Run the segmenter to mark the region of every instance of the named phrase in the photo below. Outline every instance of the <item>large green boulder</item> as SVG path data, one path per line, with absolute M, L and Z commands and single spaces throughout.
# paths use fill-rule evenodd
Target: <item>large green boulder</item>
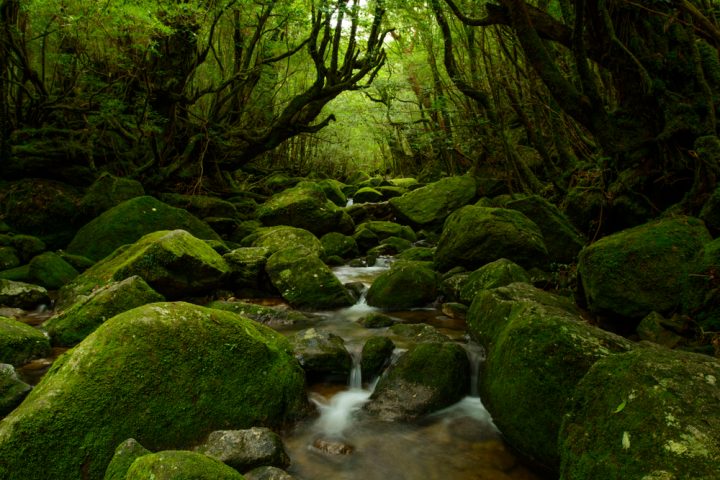
M 127 472 L 134 461 L 141 457 L 152 453 L 144 447 L 134 438 L 129 438 L 121 443 L 115 450 L 114 454 L 106 470 L 103 480 L 126 480 Z
M 19 366 L 34 358 L 43 357 L 50 353 L 50 344 L 48 338 L 39 330 L 31 326 L 13 319 L 0 316 L 0 363 L 7 363 L 15 366 Z
M 318 256 L 323 256 L 324 252 L 322 243 L 314 234 L 307 230 L 288 226 L 272 227 L 262 228 L 252 234 L 247 246 L 259 247 L 268 249 L 268 253 L 272 254 L 282 249 L 297 246 L 301 246 Z
M 159 196 L 161 200 L 172 206 L 186 210 L 197 217 L 203 219 L 207 217 L 236 218 L 238 214 L 236 207 L 233 203 L 215 197 L 204 195 L 188 195 L 172 193 L 166 193 Z
M 567 401 L 579 381 L 596 361 L 615 352 L 622 352 L 632 348 L 632 344 L 623 338 L 587 324 L 572 308 L 566 308 L 564 299 L 556 299 L 549 293 L 537 291 L 526 284 L 513 284 L 493 290 L 485 290 L 478 294 L 472 304 L 481 303 L 483 308 L 472 308 L 468 317 L 468 328 L 472 336 L 480 341 L 487 350 L 487 357 L 480 374 L 480 394 L 496 425 L 510 444 L 524 455 L 551 471 L 557 470 L 559 463 L 557 439 Z
M 81 343 L 60 358 L 22 404 L 0 423 L 0 478 L 10 480 L 52 478 L 58 480 L 101 479 L 117 445 L 131 436 L 151 451 L 190 447 L 214 430 L 229 428 L 247 428 L 258 425 L 279 426 L 298 417 L 307 407 L 303 372 L 289 350 L 289 344 L 281 335 L 266 327 L 232 313 L 183 303 L 154 303 L 125 312 L 107 321 Z
M 244 480 L 243 476 L 236 470 L 218 460 L 196 452 L 168 450 L 142 456 L 135 460 L 128 470 L 126 480 Z
M 50 302 L 47 290 L 43 287 L 23 282 L 0 278 L 0 306 L 4 306 L 29 310 Z
M 414 345 L 397 360 L 380 379 L 368 402 L 365 406 L 365 410 L 385 421 L 410 421 L 449 406 L 457 402 L 468 393 L 470 382 L 470 369 L 467 355 L 463 347 L 455 343 L 425 343 Z
M 517 282 L 530 282 L 530 276 L 523 268 L 511 261 L 503 258 L 487 264 L 481 267 L 470 274 L 464 282 L 460 291 L 460 300 L 465 303 L 471 304 L 475 296 L 479 291 L 496 288 Z
M 257 213 L 259 221 L 268 226 L 287 225 L 305 229 L 317 235 L 322 235 L 331 231 L 339 231 L 347 234 L 348 229 L 352 230 L 352 220 L 344 211 L 327 198 L 323 189 L 315 183 L 309 182 L 302 182 L 294 187 L 283 191 L 273 196 L 264 204 L 258 207 Z
M 402 261 L 394 263 L 391 269 L 383 273 L 375 279 L 367 293 L 367 301 L 369 305 L 386 309 L 403 309 L 426 306 L 434 301 L 438 297 L 438 275 L 423 262 Z
M 46 250 L 46 245 L 42 240 L 36 237 L 29 235 L 15 234 L 17 235 L 0 235 L 0 245 L 5 246 L 9 246 L 13 248 L 22 262 L 29 262 L 32 258 Z
M 712 357 L 656 347 L 637 349 L 627 353 L 607 356 L 597 362 L 577 385 L 560 433 L 561 480 L 604 479 L 613 480 L 636 479 L 717 479 L 720 460 L 720 362 Z
M 204 294 L 220 285 L 225 275 L 229 274 L 229 267 L 220 255 L 213 250 L 207 243 L 182 230 L 158 231 L 146 235 L 132 245 L 121 248 L 80 275 L 72 282 L 61 289 L 57 307 L 61 309 L 67 308 L 82 295 L 89 295 L 95 288 L 136 275 L 141 277 L 155 290 L 169 299 L 176 299 L 187 296 Z
M 506 203 L 504 207 L 520 211 L 537 225 L 542 233 L 549 257 L 552 262 L 564 264 L 576 263 L 577 255 L 586 242 L 580 233 L 557 207 L 538 195 L 532 195 L 526 197 L 512 200 Z
M 67 309 L 58 313 L 43 323 L 43 327 L 49 334 L 53 344 L 63 346 L 72 346 L 78 343 L 91 333 L 104 322 L 122 312 L 150 303 L 164 301 L 163 296 L 156 292 L 139 276 L 132 276 L 121 281 L 111 283 L 92 292 L 89 297 L 83 297 Z
M 354 193 L 353 198 L 354 203 L 370 203 L 383 201 L 384 197 L 382 193 L 374 188 L 370 187 L 364 187 L 359 189 Z
M 357 243 L 353 237 L 344 235 L 338 232 L 331 232 L 322 236 L 321 241 L 326 257 L 337 256 L 344 259 L 349 259 L 357 257 L 359 255 L 359 251 Z
M 402 222 L 417 226 L 434 226 L 442 224 L 443 220 L 455 210 L 471 202 L 476 194 L 476 182 L 471 176 L 457 176 L 442 179 L 436 182 L 411 191 L 399 197 L 392 198 L 389 202 L 397 216 Z
M 330 179 L 325 179 L 316 183 L 324 192 L 327 198 L 339 207 L 345 207 L 347 203 L 347 197 L 342 188 L 347 186 L 338 180 Z
M 68 253 L 81 255 L 96 261 L 100 260 L 110 254 L 118 247 L 135 242 L 145 235 L 160 230 L 169 230 L 182 229 L 201 239 L 220 240 L 219 236 L 205 223 L 183 209 L 172 207 L 150 196 L 143 196 L 128 200 L 108 210 L 81 228 L 67 248 Z
M 297 333 L 289 338 L 295 355 L 305 371 L 307 378 L 312 381 L 336 380 L 342 382 L 348 379 L 352 366 L 352 358 L 345 346 L 344 340 L 339 336 L 326 331 L 310 328 Z
M 81 213 L 90 219 L 95 217 L 107 210 L 127 200 L 145 195 L 144 189 L 141 183 L 134 179 L 118 177 L 112 175 L 106 172 L 100 175 L 94 183 L 88 188 L 79 205 Z
M 689 217 L 673 217 L 661 219 L 607 236 L 582 250 L 579 257 L 578 271 L 588 308 L 595 313 L 639 319 L 651 312 L 665 313 L 680 307 L 688 296 L 689 274 L 694 273 L 701 262 L 700 254 L 704 244 L 712 240 L 702 221 Z
M 456 211 L 447 218 L 436 249 L 435 261 L 439 271 L 446 271 L 455 266 L 462 266 L 467 269 L 474 269 L 501 258 L 506 258 L 525 268 L 544 267 L 548 264 L 548 255 L 541 231 L 538 226 L 519 211 L 508 209 L 466 206 Z
M 78 271 L 61 257 L 57 254 L 53 252 L 45 252 L 31 259 L 29 266 L 29 271 L 32 282 L 51 290 L 56 290 L 69 283 L 78 276 Z
M 21 261 L 15 248 L 4 246 L 0 248 L 0 271 L 11 269 L 15 268 L 21 265 Z
M 230 271 L 227 282 L 223 285 L 240 294 L 257 294 L 270 289 L 270 282 L 265 270 L 269 249 L 261 247 L 248 247 L 246 248 L 239 248 L 225 254 L 223 258 L 229 267 Z
M 31 386 L 20 380 L 13 366 L 9 364 L 0 363 L 0 420 L 8 414 L 21 403 L 31 390 Z
M 350 306 L 354 303 L 351 295 L 326 264 L 316 255 L 302 247 L 293 247 L 281 250 L 270 256 L 267 262 L 266 269 L 272 283 L 284 299 L 294 307 L 306 309 L 323 310 Z

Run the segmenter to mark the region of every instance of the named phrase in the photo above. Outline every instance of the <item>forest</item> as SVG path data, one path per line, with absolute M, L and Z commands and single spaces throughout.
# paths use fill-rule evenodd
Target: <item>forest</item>
M 720 1 L 709 0 L 0 0 L 0 479 L 393 479 L 720 479 L 720 211 Z

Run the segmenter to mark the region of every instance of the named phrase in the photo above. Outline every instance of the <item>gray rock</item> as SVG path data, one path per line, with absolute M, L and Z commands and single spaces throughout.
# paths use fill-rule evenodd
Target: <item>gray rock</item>
M 243 474 L 246 480 L 293 480 L 296 478 L 283 470 L 276 467 L 268 466 L 256 468 Z
M 268 428 L 255 427 L 244 430 L 226 430 L 212 432 L 204 443 L 195 449 L 196 451 L 217 459 L 241 472 L 247 471 L 260 466 L 271 466 L 283 468 L 289 466 L 290 460 L 278 435 Z
M 352 365 L 352 359 L 344 344 L 342 338 L 331 333 L 310 328 L 299 332 L 290 339 L 296 357 L 305 371 L 309 379 L 329 378 L 344 381 L 348 378 Z
M 0 279 L 0 305 L 28 310 L 33 309 L 42 304 L 48 304 L 50 300 L 46 289 L 40 286 L 10 280 Z

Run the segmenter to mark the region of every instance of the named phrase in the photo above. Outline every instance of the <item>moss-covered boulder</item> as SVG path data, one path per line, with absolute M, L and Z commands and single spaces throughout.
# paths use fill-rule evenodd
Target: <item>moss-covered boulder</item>
M 15 268 L 21 265 L 21 261 L 16 250 L 11 247 L 5 246 L 0 248 L 0 271 Z
M 396 320 L 389 316 L 379 312 L 371 312 L 356 320 L 359 324 L 366 328 L 383 328 L 391 326 L 395 324 Z
M 501 258 L 506 258 L 525 268 L 544 267 L 548 264 L 548 255 L 541 231 L 534 222 L 517 210 L 469 206 L 465 206 L 448 217 L 439 240 L 435 255 L 435 261 L 439 270 L 446 271 L 458 265 L 468 269 L 474 269 Z
M 206 224 L 193 215 L 182 209 L 172 207 L 150 196 L 143 196 L 128 200 L 110 209 L 91 221 L 81 228 L 67 248 L 68 253 L 81 255 L 96 261 L 100 260 L 111 253 L 120 246 L 134 243 L 146 234 L 160 230 L 169 230 L 182 229 L 201 239 L 221 240 L 219 236 Z
M 17 235 L 0 235 L 0 245 L 5 246 L 9 246 L 13 248 L 21 261 L 24 263 L 29 262 L 32 258 L 46 250 L 46 245 L 42 240 L 35 236 L 29 235 L 15 234 Z
M 343 190 L 343 188 L 347 186 L 338 180 L 330 179 L 325 179 L 316 183 L 323 191 L 328 199 L 333 202 L 336 206 L 345 207 L 347 203 L 347 197 Z
M 141 457 L 152 453 L 133 438 L 129 438 L 121 443 L 115 450 L 114 454 L 106 470 L 103 480 L 125 480 L 130 467 L 135 460 Z
M 700 254 L 704 244 L 712 240 L 702 221 L 689 217 L 672 217 L 658 220 L 605 237 L 582 250 L 579 257 L 578 269 L 586 303 L 591 311 L 602 314 L 640 319 L 652 311 L 663 313 L 680 307 L 688 294 L 689 274 L 695 272 L 701 262 Z
M 344 259 L 349 259 L 357 257 L 360 254 L 357 243 L 353 237 L 342 234 L 338 232 L 331 232 L 324 235 L 320 238 L 326 257 L 338 256 Z
M 215 197 L 204 195 L 190 195 L 171 193 L 160 194 L 160 199 L 170 205 L 187 211 L 199 218 L 203 219 L 208 217 L 225 218 L 236 218 L 238 215 L 237 209 L 233 203 Z
M 248 472 L 244 472 L 244 476 L 246 480 L 293 480 L 297 479 L 285 471 L 276 467 L 268 466 L 258 467 Z
M 720 188 L 719 186 L 708 199 L 700 211 L 699 218 L 704 221 L 708 229 L 715 238 L 720 234 Z
M 126 480 L 244 480 L 243 476 L 236 470 L 215 459 L 196 452 L 177 450 L 168 450 L 142 456 L 135 460 L 128 470 Z
M 327 265 L 319 257 L 302 247 L 294 247 L 281 250 L 270 256 L 267 262 L 266 270 L 273 284 L 282 296 L 286 300 L 293 306 L 306 309 L 330 309 L 349 306 L 353 304 L 353 298 Z
M 367 251 L 368 255 L 395 255 L 411 248 L 413 243 L 403 238 L 397 237 L 389 237 L 380 241 L 380 244 Z
M 395 348 L 395 344 L 390 338 L 381 336 L 376 336 L 368 339 L 363 346 L 361 356 L 361 370 L 362 376 L 365 381 L 371 381 L 381 374 L 385 368 L 390 364 L 391 358 Z
M 83 272 L 94 265 L 96 262 L 83 256 L 70 254 L 63 251 L 59 251 L 58 254 L 62 259 L 72 266 L 75 270 L 79 272 Z
M 20 380 L 13 366 L 9 364 L 0 363 L 0 420 L 4 417 L 20 404 L 33 388 L 31 386 Z
M 309 381 L 330 380 L 344 382 L 348 379 L 352 366 L 352 358 L 345 346 L 343 339 L 337 335 L 321 330 L 312 328 L 298 332 L 290 338 L 295 355 L 305 371 Z
M 96 288 L 114 281 L 120 281 L 135 275 L 142 277 L 152 288 L 169 299 L 176 299 L 191 295 L 200 295 L 220 285 L 222 280 L 229 272 L 229 268 L 221 256 L 203 241 L 182 230 L 159 231 L 146 235 L 132 245 L 121 248 L 80 275 L 72 282 L 61 289 L 57 307 L 63 310 L 76 302 L 81 295 L 88 295 Z
M 91 219 L 127 200 L 146 195 L 142 185 L 139 181 L 128 178 L 117 177 L 107 173 L 103 173 L 87 190 L 81 200 L 79 205 L 80 211 L 85 217 Z
M 30 178 L 11 183 L 0 189 L 0 216 L 11 227 L 14 232 L 36 236 L 42 239 L 49 249 L 55 249 L 64 248 L 75 234 L 77 226 L 76 222 L 81 195 L 76 188 L 60 182 L 36 178 Z
M 397 262 L 388 270 L 374 280 L 367 294 L 367 301 L 369 305 L 386 309 L 404 309 L 425 306 L 436 299 L 438 292 L 438 277 L 436 273 L 421 262 L 404 262 Z
M 239 301 L 227 301 L 219 300 L 208 303 L 207 307 L 230 311 L 251 319 L 268 326 L 276 330 L 280 330 L 294 328 L 303 328 L 317 323 L 322 317 L 316 315 L 298 311 L 282 307 L 269 307 L 261 305 Z
M 373 203 L 382 201 L 384 197 L 382 193 L 374 188 L 370 187 L 364 187 L 359 189 L 354 193 L 353 198 L 353 202 L 358 204 L 363 203 Z
M 518 282 L 530 282 L 530 276 L 522 267 L 509 260 L 502 258 L 487 264 L 472 272 L 463 283 L 460 293 L 460 300 L 467 304 L 471 304 L 475 296 L 479 291 L 496 288 Z
M 459 345 L 452 342 L 417 344 L 404 353 L 380 380 L 364 409 L 384 421 L 414 420 L 455 403 L 468 393 L 470 382 L 470 369 L 466 351 Z
M 250 247 L 236 249 L 222 256 L 229 267 L 230 271 L 224 286 L 236 292 L 247 296 L 271 290 L 270 280 L 265 271 L 269 249 L 261 247 Z
M 331 231 L 339 231 L 343 233 L 348 233 L 348 228 L 352 230 L 352 221 L 344 211 L 327 198 L 322 188 L 313 182 L 302 182 L 294 187 L 286 190 L 275 195 L 264 204 L 258 207 L 257 213 L 259 221 L 268 226 L 287 225 L 305 229 L 317 235 L 322 235 Z
M 355 233 L 356 235 L 363 231 L 368 231 L 374 233 L 379 243 L 379 241 L 392 237 L 398 237 L 414 243 L 417 239 L 417 236 L 411 227 L 393 222 L 387 221 L 373 220 L 375 221 L 366 221 L 356 226 Z
M 411 191 L 399 197 L 392 198 L 389 202 L 399 219 L 404 223 L 417 226 L 431 226 L 440 225 L 447 216 L 455 210 L 471 202 L 476 195 L 476 182 L 471 176 L 458 176 L 445 178 L 433 183 Z
M 553 262 L 564 264 L 575 263 L 579 252 L 585 244 L 585 240 L 576 228 L 570 222 L 564 214 L 554 205 L 536 194 L 522 198 L 512 200 L 506 203 L 504 207 L 516 210 L 521 212 L 535 223 L 541 231 L 548 251 L 549 259 Z
M 69 283 L 78 275 L 78 271 L 60 256 L 53 252 L 45 252 L 31 259 L 29 266 L 29 271 L 32 282 L 51 290 L 56 290 Z
M 598 361 L 577 385 L 560 433 L 561 478 L 565 480 L 598 478 L 607 479 L 718 479 L 718 465 L 720 461 L 720 398 L 720 363 L 715 358 L 657 347 L 638 349 L 627 353 L 608 356 Z
M 276 227 L 261 228 L 248 238 L 247 246 L 266 248 L 270 254 L 286 248 L 301 246 L 320 257 L 324 256 L 325 253 L 321 242 L 314 234 L 307 230 L 288 226 L 280 226 Z
M 48 333 L 53 344 L 63 346 L 72 346 L 80 342 L 104 322 L 122 312 L 150 303 L 164 301 L 163 296 L 156 292 L 140 276 L 132 276 L 121 281 L 111 283 L 92 292 L 90 296 L 81 298 L 78 302 L 44 322 L 43 327 Z
M 437 328 L 425 323 L 418 323 L 412 324 L 398 323 L 388 328 L 388 333 L 394 340 L 397 345 L 406 348 L 418 343 L 442 343 L 452 341 L 449 337 L 441 333 Z
M 683 311 L 688 314 L 707 332 L 715 332 L 720 331 L 720 278 L 718 274 L 720 270 L 720 237 L 704 245 L 699 268 L 689 276 L 688 294 Z
M 563 299 L 525 284 L 515 284 L 481 292 L 475 298 L 468 317 L 468 328 L 472 336 L 480 341 L 487 350 L 487 356 L 480 375 L 480 391 L 483 402 L 493 418 L 495 424 L 509 443 L 523 454 L 551 471 L 557 470 L 559 463 L 557 439 L 567 400 L 580 380 L 596 361 L 610 354 L 629 350 L 633 344 L 621 337 L 586 324 Z
M 13 319 L 0 316 L 0 363 L 7 363 L 15 366 L 19 366 L 34 358 L 43 357 L 50 353 L 50 344 L 48 338 L 39 330 L 31 326 Z
M 274 466 L 286 469 L 290 464 L 290 460 L 284 448 L 281 437 L 267 427 L 254 427 L 249 429 L 239 430 L 224 430 L 212 432 L 204 442 L 195 449 L 195 451 L 216 459 L 239 471 L 244 472 L 260 466 Z
M 125 312 L 106 322 L 80 344 L 59 359 L 19 408 L 15 409 L 0 425 L 0 477 L 9 480 L 36 478 L 73 479 L 102 477 L 117 445 L 132 436 L 151 450 L 188 447 L 212 431 L 224 428 L 247 428 L 258 425 L 277 426 L 298 416 L 307 408 L 303 372 L 291 354 L 286 339 L 270 329 L 232 313 L 181 303 L 155 303 Z
M 23 282 L 0 278 L 0 306 L 4 306 L 29 310 L 33 309 L 41 305 L 49 304 L 50 301 L 47 290 L 43 287 Z

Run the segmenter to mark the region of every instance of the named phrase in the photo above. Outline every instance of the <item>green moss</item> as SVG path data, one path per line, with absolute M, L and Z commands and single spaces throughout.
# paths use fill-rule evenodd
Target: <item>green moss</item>
M 17 267 L 21 265 L 21 262 L 15 249 L 11 247 L 0 247 L 0 271 L 12 269 Z
M 279 250 L 290 247 L 301 246 L 321 257 L 324 255 L 323 245 L 314 234 L 307 230 L 288 226 L 279 226 L 260 229 L 255 233 L 250 245 L 254 247 L 260 247 L 267 248 L 270 254 L 277 252 Z
M 270 252 L 267 248 L 259 247 L 249 247 L 236 249 L 224 255 L 223 258 L 230 269 L 228 280 L 225 284 L 228 287 L 237 292 L 259 292 L 269 289 L 269 279 L 265 273 L 265 266 Z
M 311 328 L 296 333 L 290 339 L 294 353 L 305 371 L 309 381 L 322 381 L 333 380 L 344 382 L 348 379 L 352 365 L 352 359 L 345 345 L 344 341 L 340 336 L 321 330 Z
M 486 264 L 470 274 L 460 290 L 460 299 L 467 304 L 471 304 L 475 296 L 479 291 L 496 288 L 517 282 L 530 282 L 530 276 L 523 268 L 511 261 L 503 258 Z
M 226 218 L 236 218 L 238 214 L 236 207 L 230 202 L 214 197 L 203 195 L 188 195 L 169 193 L 160 195 L 160 199 L 172 206 L 186 210 L 199 218 L 215 217 Z
M 437 296 L 438 278 L 436 273 L 420 262 L 412 262 L 405 261 L 395 263 L 392 268 L 375 279 L 367 294 L 367 301 L 369 305 L 381 308 L 392 309 L 403 309 L 424 306 L 434 301 Z
M 382 328 L 392 326 L 397 322 L 393 318 L 387 315 L 377 312 L 370 312 L 356 321 L 361 325 L 366 328 Z
M 127 200 L 145 195 L 144 189 L 141 183 L 136 180 L 126 178 L 116 177 L 108 173 L 103 173 L 87 190 L 81 201 L 79 206 L 82 213 L 89 218 L 93 218 L 105 211 Z
M 208 304 L 207 307 L 223 310 L 230 311 L 269 326 L 276 330 L 286 327 L 301 327 L 316 323 L 321 318 L 313 315 L 300 312 L 285 308 L 274 308 L 246 302 L 236 301 L 215 301 Z
M 42 304 L 49 304 L 49 299 L 47 290 L 43 287 L 22 282 L 0 278 L 0 305 L 29 310 L 33 309 Z
M 39 330 L 21 322 L 8 318 L 0 316 L 0 363 L 7 363 L 15 366 L 19 366 L 34 358 L 45 356 L 50 353 L 50 346 L 48 338 Z
M 470 206 L 466 206 L 451 214 L 445 223 L 436 251 L 435 261 L 439 270 L 444 271 L 459 265 L 465 268 L 476 268 L 501 258 L 506 258 L 525 268 L 544 267 L 548 262 L 548 255 L 541 231 L 534 222 L 516 210 Z
M 30 269 L 29 265 L 24 265 L 19 267 L 13 268 L 8 270 L 0 271 L 0 279 L 9 280 L 19 282 L 24 282 L 26 283 L 31 281 L 30 274 Z
M 30 391 L 33 388 L 19 379 L 12 365 L 0 363 L 0 420 L 20 404 Z
M 146 455 L 135 460 L 128 471 L 126 480 L 240 480 L 244 478 L 239 472 L 219 461 L 199 453 L 187 451 L 164 451 Z
M 72 266 L 56 253 L 50 252 L 45 252 L 33 258 L 29 264 L 29 271 L 31 279 L 36 283 L 50 290 L 55 290 L 60 288 L 71 281 L 78 276 L 78 272 Z
M 354 238 L 342 234 L 338 232 L 331 232 L 322 236 L 321 241 L 326 257 L 337 256 L 345 259 L 356 258 L 359 254 L 358 246 Z
M 382 193 L 374 188 L 370 187 L 364 187 L 359 189 L 354 193 L 353 198 L 354 203 L 373 203 L 382 201 L 384 198 Z
M 152 453 L 141 445 L 137 440 L 131 438 L 124 441 L 117 447 L 104 475 L 103 480 L 126 480 L 127 473 L 130 467 L 135 460 L 141 457 Z
M 412 247 L 405 250 L 398 254 L 396 258 L 399 260 L 416 261 L 432 261 L 434 257 L 435 252 L 435 248 L 427 247 Z
M 279 426 L 303 413 L 307 407 L 302 370 L 289 351 L 289 345 L 283 337 L 270 329 L 231 313 L 182 303 L 156 303 L 127 311 L 106 322 L 80 344 L 58 359 L 29 397 L 0 424 L 0 477 L 9 480 L 46 478 L 75 480 L 79 478 L 102 478 L 116 446 L 131 436 L 153 451 L 189 447 L 213 430 L 243 428 L 256 425 Z
M 134 243 L 146 234 L 160 230 L 184 229 L 198 238 L 205 239 L 220 240 L 219 236 L 206 224 L 184 210 L 172 207 L 150 196 L 143 196 L 126 201 L 112 208 L 82 227 L 67 248 L 68 253 L 81 255 L 96 261 L 100 260 L 110 254 L 117 248 L 123 245 Z
M 449 177 L 409 192 L 401 196 L 390 199 L 390 204 L 398 217 L 404 222 L 414 225 L 438 225 L 452 212 L 458 208 L 471 202 L 476 194 L 476 182 L 471 176 L 462 176 L 460 177 Z
M 370 338 L 364 343 L 362 351 L 361 368 L 362 377 L 367 381 L 371 381 L 382 373 L 384 369 L 390 362 L 392 354 L 395 348 L 393 341 L 387 337 L 375 336 Z
M 346 186 L 343 183 L 333 179 L 326 179 L 316 183 L 324 192 L 327 198 L 339 207 L 344 207 L 347 203 L 347 197 L 342 189 Z
M 32 258 L 46 250 L 46 244 L 40 239 L 30 235 L 13 235 L 10 239 L 10 244 L 15 248 L 23 262 L 29 262 Z

